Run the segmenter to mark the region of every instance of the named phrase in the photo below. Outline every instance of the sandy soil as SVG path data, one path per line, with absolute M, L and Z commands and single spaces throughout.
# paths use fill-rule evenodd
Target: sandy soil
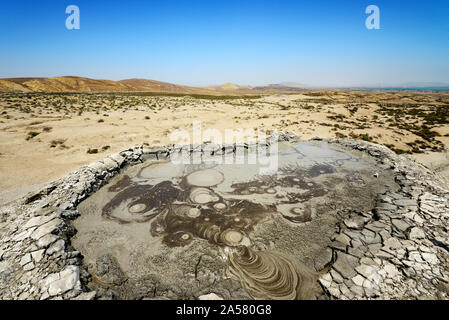
M 276 95 L 253 99 L 199 99 L 188 97 L 168 97 L 113 95 L 0 95 L 0 203 L 31 190 L 33 186 L 62 177 L 82 165 L 132 146 L 141 144 L 158 145 L 174 143 L 170 138 L 171 129 L 183 129 L 192 132 L 192 123 L 197 120 L 202 121 L 202 129 L 217 129 L 223 132 L 227 129 L 289 130 L 306 139 L 317 137 L 327 138 L 344 137 L 368 140 L 394 148 L 398 152 L 415 152 L 414 157 L 430 167 L 448 174 L 448 153 L 441 152 L 449 147 L 449 127 L 447 113 L 449 109 L 449 94 L 354 92 L 319 92 L 291 95 Z M 98 153 L 88 153 L 88 149 L 97 149 Z M 429 130 L 422 131 L 423 126 Z

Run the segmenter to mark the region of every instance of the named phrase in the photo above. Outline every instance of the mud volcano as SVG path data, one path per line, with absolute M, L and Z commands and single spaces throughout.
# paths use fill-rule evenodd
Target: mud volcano
M 202 163 L 196 164 L 174 164 L 168 160 L 154 159 L 126 169 L 78 206 L 80 216 L 73 224 L 78 232 L 72 240 L 73 247 L 82 253 L 92 279 L 88 286 L 99 295 L 108 295 L 123 299 L 154 298 L 160 297 L 184 299 L 193 299 L 205 294 L 214 293 L 226 299 L 315 299 L 324 294 L 317 278 L 327 272 L 335 257 L 330 245 L 341 221 L 361 212 L 367 216 L 357 215 L 356 219 L 370 219 L 377 195 L 397 187 L 391 174 L 378 166 L 370 157 L 321 142 L 306 142 L 298 143 L 284 142 L 279 144 L 277 172 L 261 176 L 259 165 Z M 228 157 L 236 157 L 232 152 Z

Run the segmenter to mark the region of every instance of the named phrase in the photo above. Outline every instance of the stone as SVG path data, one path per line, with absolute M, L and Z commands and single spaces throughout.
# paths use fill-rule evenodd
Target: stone
M 118 165 L 116 162 L 109 158 L 105 158 L 101 160 L 100 160 L 105 166 L 105 167 L 108 171 L 112 171 L 116 169 Z
M 107 168 L 105 164 L 99 161 L 95 162 L 94 162 L 87 165 L 87 168 L 91 170 L 92 172 L 99 173 L 103 171 Z
M 92 300 L 94 299 L 96 295 L 96 291 L 92 291 L 90 292 L 84 292 L 73 298 L 71 299 L 74 300 Z
M 350 255 L 342 252 L 338 252 L 337 255 L 337 259 L 335 263 L 333 264 L 333 268 L 337 271 L 345 278 L 349 279 L 353 277 L 357 274 L 355 270 L 355 268 L 359 263 L 357 258 Z
M 324 287 L 329 288 L 332 283 L 332 278 L 330 274 L 328 273 L 325 274 L 318 278 L 318 280 Z
M 339 289 L 342 294 L 341 300 L 342 299 L 352 299 L 353 297 L 353 293 L 351 293 L 348 287 L 344 284 L 340 284 L 339 287 Z
M 401 249 L 396 250 L 396 256 L 398 259 L 402 259 L 404 258 L 406 254 L 406 250 L 401 248 Z
M 65 218 L 71 220 L 72 220 L 78 217 L 79 216 L 79 212 L 76 210 L 61 210 L 59 217 Z
M 374 238 L 376 234 L 374 234 L 376 233 L 372 231 L 365 228 L 366 229 L 364 229 L 361 231 L 364 236 L 364 238 Z
M 374 259 L 366 257 L 364 257 L 360 259 L 360 263 L 362 264 L 369 265 L 377 266 L 379 265 Z
M 30 261 L 31 263 L 31 255 L 28 253 L 24 255 L 21 259 L 19 263 L 22 267 L 23 266 L 29 263 Z
M 58 238 L 56 235 L 52 234 L 48 234 L 44 236 L 37 241 L 37 246 L 41 248 L 45 248 L 47 247 L 58 239 Z
M 371 278 L 376 275 L 378 271 L 376 267 L 373 266 L 361 265 L 357 267 L 356 266 L 356 271 L 366 278 L 370 279 Z
M 351 245 L 350 244 L 350 240 L 352 240 L 346 235 L 342 233 L 340 233 L 335 239 L 335 240 L 340 242 L 347 246 Z
M 409 235 L 409 239 L 413 240 L 416 239 L 421 239 L 425 238 L 425 234 L 423 230 L 418 227 L 413 227 L 410 231 Z
M 388 277 L 393 278 L 394 278 L 401 273 L 400 272 L 393 264 L 386 264 L 383 268 L 383 269 L 388 275 Z
M 368 245 L 368 250 L 374 255 L 376 255 L 382 247 L 382 244 L 380 243 L 374 243 L 376 244 L 372 244 Z
M 18 296 L 19 300 L 27 300 L 27 298 L 31 295 L 27 292 L 22 292 L 19 296 L 19 298 Z
M 49 298 L 49 296 L 48 292 L 45 292 L 41 295 L 40 300 L 45 300 Z
M 395 200 L 394 203 L 395 204 L 398 206 L 417 206 L 417 201 L 412 199 L 397 199 L 399 200 Z
M 437 264 L 439 263 L 439 259 L 438 258 L 435 254 L 431 253 L 422 253 L 422 258 L 426 261 L 431 264 Z
M 364 296 L 364 291 L 362 287 L 363 286 L 354 285 L 350 287 L 350 291 L 354 293 L 356 297 L 360 298 Z
M 25 229 L 26 229 L 37 226 L 37 227 L 42 225 L 43 224 L 44 224 L 56 217 L 56 214 L 50 214 L 52 215 L 44 216 L 37 216 L 30 219 L 23 227 Z
M 384 241 L 390 238 L 391 236 L 390 232 L 386 230 L 383 230 L 379 232 L 379 234 L 381 237 L 383 241 Z
M 352 241 L 351 239 L 351 244 L 353 248 L 357 248 L 365 245 L 360 241 L 362 240 L 357 239 L 353 239 Z
M 411 261 L 420 262 L 420 263 L 425 261 L 422 259 L 421 254 L 417 251 L 413 251 L 409 252 L 409 258 Z
M 125 160 L 126 159 L 119 154 L 115 154 L 110 156 L 109 155 L 109 159 L 110 159 L 114 161 L 121 167 Z
M 320 253 L 318 257 L 314 260 L 314 266 L 316 270 L 321 270 L 323 269 L 332 262 L 333 257 L 333 253 L 331 248 L 328 247 Z
M 365 279 L 360 275 L 358 275 L 354 277 L 353 276 L 352 281 L 358 286 L 362 286 Z
M 364 257 L 365 256 L 365 252 L 356 248 L 355 249 L 351 247 L 348 248 L 348 253 L 353 256 L 360 258 Z
M 33 269 L 34 269 L 35 266 L 33 262 L 29 262 L 29 263 L 24 266 L 23 265 L 23 270 L 25 271 L 29 271 Z
M 64 240 L 61 239 L 55 242 L 47 249 L 46 253 L 47 255 L 51 255 L 54 253 L 58 252 L 63 251 L 65 247 L 65 243 Z
M 38 228 L 31 234 L 31 238 L 35 240 L 38 240 L 44 236 L 51 233 L 53 231 L 62 223 L 62 219 L 56 218 L 42 225 Z
M 338 287 L 336 286 L 332 286 L 328 288 L 329 293 L 334 297 L 338 299 L 340 297 L 341 293 Z
M 380 244 L 382 240 L 381 241 L 381 237 L 377 234 L 375 234 L 371 235 L 365 236 L 364 241 L 367 245 L 374 244 Z
M 392 224 L 399 230 L 403 232 L 404 232 L 411 226 L 408 223 L 402 220 L 398 219 L 392 219 Z
M 62 294 L 70 290 L 75 289 L 80 289 L 81 285 L 79 277 L 79 268 L 76 266 L 70 265 L 72 266 L 67 266 L 64 270 L 60 272 L 58 280 L 54 281 L 49 285 L 48 292 L 50 296 L 54 296 Z
M 67 210 L 73 208 L 74 204 L 70 201 L 67 201 L 65 202 L 58 207 L 62 210 Z
M 46 291 L 47 287 L 53 282 L 61 278 L 59 273 L 50 273 L 52 274 L 48 274 L 46 278 L 45 278 L 41 281 L 42 289 L 41 291 Z
M 397 206 L 394 205 L 389 203 L 381 203 L 377 205 L 377 208 L 381 210 L 388 211 L 395 211 L 397 210 Z
M 393 253 L 389 253 L 389 251 L 384 249 L 383 249 L 381 250 L 380 250 L 376 253 L 375 254 L 376 257 L 382 259 L 389 259 L 394 258 L 394 251 Z
M 394 237 L 390 237 L 384 241 L 384 247 L 388 248 L 386 249 L 391 249 L 395 250 L 401 248 L 402 246 L 401 242 L 396 238 Z
M 370 288 L 364 287 L 365 294 L 366 296 L 371 298 L 376 296 L 378 294 L 376 290 L 374 288 Z
M 31 253 L 31 255 L 32 257 L 35 262 L 40 262 L 42 260 L 44 253 L 45 249 L 40 249 L 42 250 L 38 250 Z
M 346 249 L 346 245 L 343 243 L 339 241 L 333 241 L 329 246 L 332 248 L 342 251 L 345 251 Z
M 33 232 L 36 228 L 37 227 L 33 227 L 20 233 L 12 238 L 12 242 L 13 241 L 17 242 L 22 241 L 29 237 Z
M 202 295 L 197 298 L 200 300 L 224 300 L 223 298 L 214 293 L 210 293 L 208 294 Z
M 339 273 L 332 269 L 330 272 L 333 281 L 340 284 L 341 283 L 343 282 L 343 278 L 342 277 Z
M 362 229 L 364 225 L 365 222 L 363 218 L 359 216 L 353 216 L 355 217 L 351 217 L 344 220 L 344 222 L 347 227 L 351 229 Z

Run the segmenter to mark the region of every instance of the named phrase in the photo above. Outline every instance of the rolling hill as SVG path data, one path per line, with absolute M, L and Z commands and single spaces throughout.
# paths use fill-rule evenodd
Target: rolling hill
M 200 93 L 205 90 L 198 88 L 189 87 L 151 80 L 141 79 L 130 79 L 118 81 L 93 79 L 81 77 L 67 76 L 62 77 L 42 78 L 10 78 L 0 79 L 0 91 L 5 92 L 139 92 L 168 92 L 179 93 L 184 92 L 189 93 L 191 92 Z
M 169 93 L 204 94 L 258 94 L 299 91 L 304 89 L 297 87 L 289 87 L 285 85 L 272 85 L 255 87 L 247 86 L 242 86 L 230 83 L 217 86 L 205 87 L 193 87 L 146 79 L 127 79 L 118 81 L 86 78 L 84 77 L 68 76 L 60 77 L 38 78 L 6 78 L 0 79 L 0 92 L 45 92 L 49 93 L 68 92 L 142 92 Z

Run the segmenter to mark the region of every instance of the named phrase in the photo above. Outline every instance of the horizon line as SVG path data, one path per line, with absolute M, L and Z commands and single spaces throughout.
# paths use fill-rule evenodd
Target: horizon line
M 0 80 L 35 79 L 69 78 L 77 78 L 104 81 L 112 81 L 117 82 L 129 80 L 141 80 L 152 81 L 187 87 L 198 88 L 210 88 L 223 86 L 227 84 L 231 84 L 240 87 L 249 87 L 253 88 L 257 87 L 280 86 L 287 88 L 310 89 L 327 89 L 338 88 L 342 89 L 347 88 L 365 88 L 369 89 L 393 88 L 403 89 L 410 88 L 449 88 L 449 82 L 447 83 L 436 81 L 410 81 L 406 83 L 386 84 L 382 83 L 372 84 L 335 85 L 316 85 L 302 82 L 292 81 L 284 81 L 276 83 L 269 83 L 254 85 L 239 84 L 238 82 L 227 81 L 221 84 L 213 84 L 200 86 L 194 85 L 179 84 L 174 82 L 164 81 L 147 78 L 134 77 L 117 80 L 108 79 L 99 77 L 100 78 L 96 78 L 74 75 L 62 75 L 58 76 L 24 76 L 0 78 Z M 292 86 L 287 85 L 292 83 Z

